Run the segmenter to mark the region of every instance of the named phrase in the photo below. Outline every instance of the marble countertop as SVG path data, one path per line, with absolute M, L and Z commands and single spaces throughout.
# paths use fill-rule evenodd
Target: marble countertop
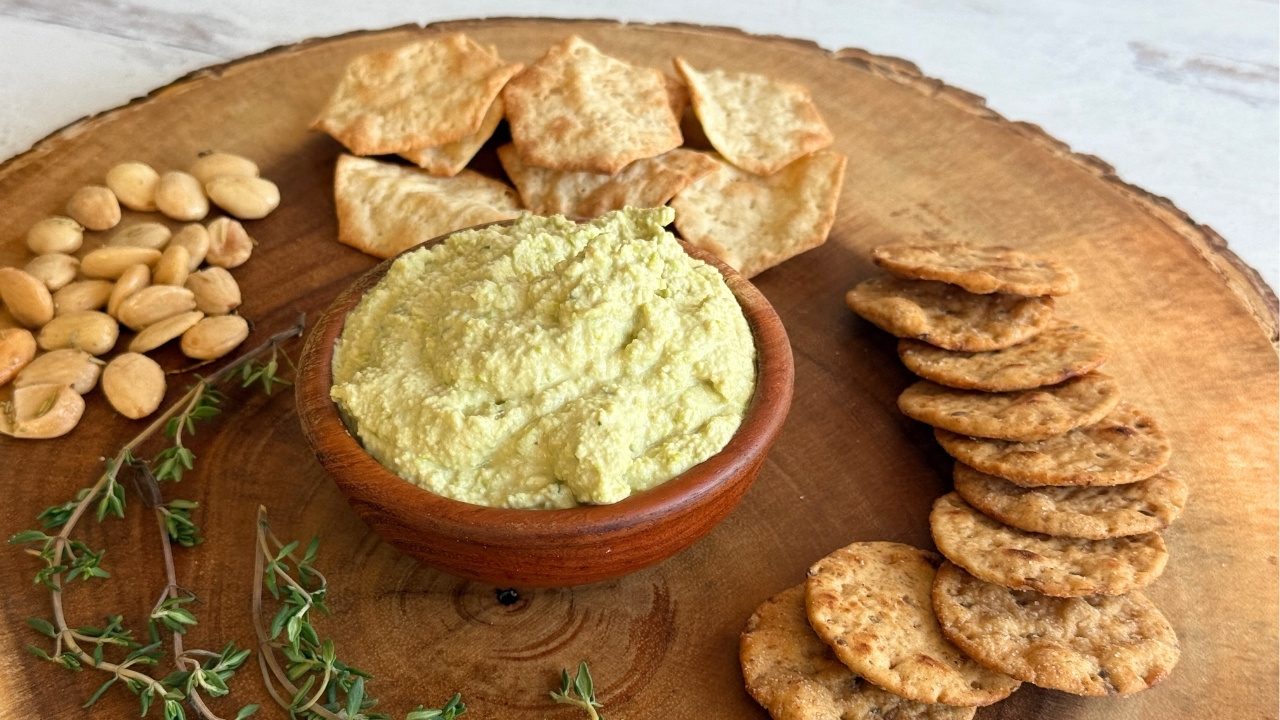
M 180 4 L 157 0 L 0 0 L 0 159 L 18 154 L 52 131 L 83 116 L 110 109 L 193 70 L 275 46 L 356 29 L 474 17 L 535 16 L 610 18 L 638 22 L 683 21 L 810 39 L 829 49 L 855 47 L 912 60 L 928 75 L 986 98 L 989 106 L 1010 119 L 1033 122 L 1077 151 L 1103 158 L 1126 181 L 1166 197 L 1199 222 L 1213 228 L 1273 288 L 1280 287 L 1280 135 L 1278 72 L 1280 7 L 1275 0 L 917 0 L 787 0 L 764 3 L 677 0 L 603 1 L 436 0 L 426 3 L 309 0 L 306 4 L 247 0 L 194 0 Z

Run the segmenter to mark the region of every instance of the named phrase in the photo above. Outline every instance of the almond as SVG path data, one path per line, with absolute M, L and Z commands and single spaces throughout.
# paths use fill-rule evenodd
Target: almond
M 105 313 L 94 311 L 76 311 L 57 316 L 42 328 L 37 338 L 39 346 L 45 350 L 54 350 L 64 348 L 73 348 L 82 350 L 92 355 L 100 355 L 112 350 L 118 338 L 119 326 L 116 320 Z
M 121 414 L 132 419 L 138 419 L 149 415 L 158 408 L 164 397 L 166 389 L 165 374 L 160 365 L 147 356 L 134 352 L 130 352 L 115 357 L 102 372 L 103 391 L 111 405 Z

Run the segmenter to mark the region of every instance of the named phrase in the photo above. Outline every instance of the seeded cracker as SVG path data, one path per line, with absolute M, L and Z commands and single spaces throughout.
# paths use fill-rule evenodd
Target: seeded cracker
M 521 63 L 505 64 L 493 49 L 482 47 L 461 34 L 443 35 L 392 50 L 367 54 L 353 59 L 314 127 L 329 133 L 358 156 L 410 152 L 460 140 L 479 131 L 486 113 L 508 80 L 522 68 Z
M 846 303 L 860 316 L 897 337 L 914 338 L 952 351 L 977 352 L 1007 348 L 1030 339 L 1048 327 L 1053 318 L 1053 297 L 1030 298 L 1004 294 L 974 294 L 947 283 L 883 276 L 864 281 L 846 294 Z
M 943 636 L 932 608 L 931 593 L 938 555 L 898 543 L 872 542 L 848 545 L 811 566 L 806 587 L 807 612 L 812 629 L 854 673 L 895 694 L 919 702 L 971 706 L 991 704 L 1011 694 L 1020 684 L 1011 678 L 989 670 L 971 660 Z
M 1110 376 L 1094 372 L 1054 386 L 1024 391 L 993 393 L 949 388 L 927 380 L 922 380 L 907 388 L 898 399 L 899 410 L 911 418 L 964 435 L 1019 441 L 1044 440 L 1078 427 L 1099 421 L 1119 405 L 1121 394 L 1119 386 Z
M 898 342 L 898 355 L 910 371 L 925 378 L 949 387 L 996 392 L 1023 390 L 1054 384 L 1090 372 L 1105 363 L 1111 354 L 1111 345 L 1105 338 L 1078 325 L 1062 320 L 1053 320 L 1047 329 L 1027 341 L 1002 350 L 968 353 L 945 350 L 918 340 L 903 339 Z
M 678 119 L 673 111 L 667 76 L 657 70 L 636 66 L 600 53 L 596 47 L 574 35 L 553 47 L 540 59 L 510 81 L 502 93 L 514 143 L 524 164 L 565 171 L 613 174 L 635 160 L 655 156 L 680 146 L 682 140 Z
M 666 204 L 674 194 L 698 179 L 718 169 L 719 165 L 704 153 L 678 148 L 658 156 L 635 161 L 614 175 L 580 172 L 572 173 L 524 165 L 513 145 L 508 144 L 498 148 L 498 155 L 504 169 L 519 191 L 526 207 L 538 215 L 564 215 L 571 218 L 588 219 L 629 206 L 639 208 L 657 207 Z
M 711 144 L 729 162 L 741 169 L 762 176 L 771 175 L 801 157 L 831 145 L 833 138 L 805 87 L 752 73 L 735 73 L 718 70 L 699 72 L 679 57 L 673 63 L 688 85 L 694 109 Z
M 934 604 L 945 635 L 984 665 L 1039 686 L 1082 695 L 1127 695 L 1150 687 L 1168 675 L 1180 656 L 1177 635 L 1161 612 L 1139 591 L 1116 597 L 1051 598 L 1024 591 L 1014 591 L 976 578 L 948 562 L 939 569 L 933 591 Z
M 1116 485 L 1140 481 L 1155 474 L 1168 463 L 1171 451 L 1167 437 L 1152 418 L 1128 403 L 1122 402 L 1115 410 L 1101 421 L 1043 441 L 1025 443 L 967 437 L 941 429 L 935 429 L 935 438 L 951 456 L 980 471 L 1006 479 L 1024 487 L 1080 485 Z
M 1073 270 L 1054 260 L 1036 257 L 1010 248 L 997 246 L 977 247 L 962 243 L 948 243 L 936 245 L 893 244 L 872 249 L 873 262 L 903 278 L 941 281 L 958 285 L 971 292 L 982 294 L 997 292 L 1015 294 L 1032 297 L 1044 295 L 1063 295 L 1074 291 L 1079 283 Z
M 486 112 L 479 130 L 459 140 L 439 146 L 423 148 L 399 154 L 436 177 L 453 177 L 461 171 L 493 134 L 503 118 L 504 106 L 500 97 L 497 97 Z
M 1057 536 L 1097 539 L 1126 536 L 1162 530 L 1181 515 L 1187 499 L 1187 485 L 1171 473 L 1163 472 L 1142 481 L 1118 486 L 1025 488 L 957 462 L 954 469 L 955 489 L 968 503 L 986 515 L 1021 530 Z
M 515 191 L 501 183 L 466 169 L 453 178 L 435 178 L 421 170 L 342 154 L 338 159 L 335 174 L 335 202 L 338 219 L 338 240 L 376 257 L 387 258 L 415 245 L 451 231 L 489 222 L 513 218 L 520 214 L 520 204 Z
M 1015 589 L 1030 590 L 1056 597 L 1076 597 L 1088 595 L 1118 595 L 1147 586 L 1162 573 L 1169 555 L 1161 536 L 1156 533 L 1100 540 L 1057 537 L 1025 532 L 1005 525 L 978 512 L 953 492 L 936 499 L 930 517 L 931 532 L 939 551 L 951 561 L 981 579 Z
M 676 211 L 675 225 L 685 240 L 714 254 L 747 278 L 824 243 L 833 223 L 847 158 L 839 153 L 822 151 L 800 159 L 766 179 L 738 169 L 713 156 L 719 164 L 719 169 L 677 193 L 670 204 Z
M 854 675 L 817 636 L 809 625 L 805 606 L 805 588 L 803 584 L 781 592 L 763 603 L 750 618 L 741 636 L 740 657 L 747 690 L 777 720 L 874 720 L 884 718 L 899 720 L 970 720 L 976 708 L 918 703 L 893 695 Z

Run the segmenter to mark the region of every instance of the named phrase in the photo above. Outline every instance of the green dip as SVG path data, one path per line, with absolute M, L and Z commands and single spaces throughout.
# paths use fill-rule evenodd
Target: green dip
M 615 502 L 674 477 L 721 450 L 739 426 L 755 386 L 755 347 L 743 312 L 716 268 L 688 256 L 665 228 L 674 212 L 665 207 L 647 210 L 625 209 L 579 225 L 560 217 L 523 216 L 512 225 L 462 232 L 435 246 L 403 255 L 350 313 L 334 353 L 332 395 L 369 453 L 399 476 L 437 494 L 474 504 L 512 508 L 558 508 Z

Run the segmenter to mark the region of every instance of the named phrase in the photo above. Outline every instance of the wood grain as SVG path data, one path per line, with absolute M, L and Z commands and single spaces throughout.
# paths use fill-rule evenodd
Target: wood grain
M 492 19 L 441 25 L 499 46 L 505 58 L 527 62 L 573 31 L 625 59 L 666 69 L 676 53 L 698 66 L 762 72 L 808 85 L 850 163 L 830 242 L 755 278 L 788 329 L 797 367 L 793 411 L 751 492 L 723 524 L 675 558 L 625 578 L 575 589 L 525 591 L 511 607 L 497 604 L 493 588 L 428 571 L 382 542 L 351 511 L 306 446 L 288 392 L 268 399 L 236 392 L 227 412 L 193 440 L 199 469 L 170 493 L 197 501 L 207 544 L 178 556 L 178 577 L 202 597 L 188 645 L 250 642 L 249 603 L 254 510 L 264 503 L 283 538 L 322 534 L 321 565 L 331 579 L 332 632 L 347 660 L 378 675 L 369 690 L 398 715 L 420 702 L 436 705 L 461 690 L 476 717 L 572 718 L 572 711 L 547 705 L 559 668 L 590 660 L 602 701 L 620 718 L 764 717 L 742 689 L 736 635 L 758 602 L 801 580 L 811 561 L 854 540 L 895 540 L 928 547 L 927 509 L 949 486 L 949 462 L 924 428 L 896 412 L 895 397 L 912 380 L 896 359 L 893 340 L 845 310 L 842 296 L 851 285 L 874 274 L 868 248 L 899 239 L 946 237 L 1009 244 L 1067 260 L 1081 275 L 1081 290 L 1058 303 L 1062 313 L 1114 339 L 1117 355 L 1106 367 L 1133 401 L 1158 416 L 1175 446 L 1173 467 L 1192 488 L 1186 515 L 1165 534 L 1173 559 L 1147 594 L 1167 613 L 1182 639 L 1182 662 L 1159 687 L 1124 700 L 1082 699 L 1027 687 L 978 718 L 1276 717 L 1277 700 L 1277 368 L 1274 297 L 1206 230 L 1165 202 L 1117 181 L 1103 162 L 1079 156 L 1032 127 L 1005 121 L 974 97 L 923 76 L 907 63 L 852 50 L 829 54 L 808 43 L 695 27 Z M 248 227 L 260 243 L 251 262 L 234 272 L 245 291 L 243 314 L 256 324 L 250 343 L 292 323 L 297 311 L 318 312 L 374 260 L 336 243 L 330 186 L 337 143 L 305 130 L 350 56 L 406 42 L 424 29 L 402 28 L 300 44 L 199 73 L 129 105 L 66 128 L 0 168 L 0 264 L 26 261 L 20 237 L 31 223 L 59 209 L 74 187 L 100 180 L 111 163 L 134 158 L 167 168 L 185 167 L 201 149 L 218 148 L 247 154 L 280 186 L 285 200 L 277 213 Z M 107 456 L 141 426 L 112 415 L 96 393 L 80 429 L 61 441 L 0 442 L 0 482 L 7 493 L 0 535 L 31 527 L 36 513 L 91 481 Z M 0 718 L 72 716 L 100 679 L 38 663 L 20 648 L 38 639 L 21 618 L 48 614 L 47 596 L 29 585 L 36 561 L 12 548 L 0 554 L 0 574 L 13 588 L 0 601 Z M 72 623 L 95 622 L 110 609 L 139 629 L 163 581 L 151 524 L 136 515 L 84 531 L 117 578 L 67 597 Z M 137 712 L 132 696 L 112 691 L 90 714 L 110 718 Z M 235 703 L 267 701 L 253 672 L 236 678 Z M 161 356 L 166 367 L 181 367 L 179 357 Z

